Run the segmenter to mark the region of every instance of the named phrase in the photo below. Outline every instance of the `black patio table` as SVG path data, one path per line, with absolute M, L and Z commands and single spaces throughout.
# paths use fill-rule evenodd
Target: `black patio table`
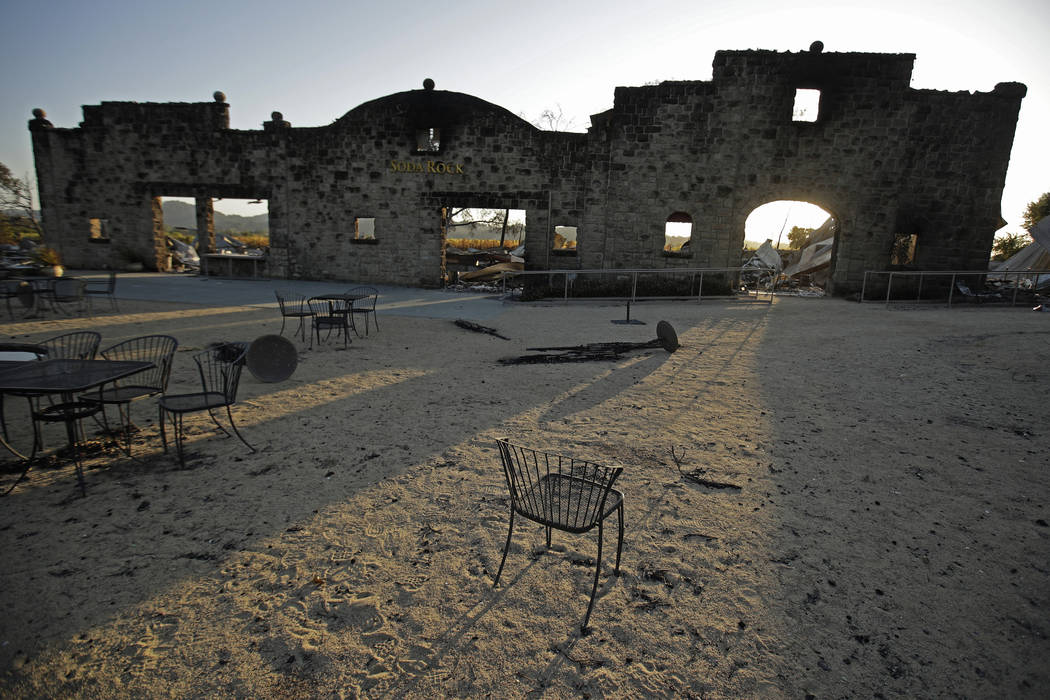
M 69 359 L 51 359 L 0 366 L 0 394 L 7 392 L 60 396 L 60 403 L 45 409 L 65 423 L 69 445 L 75 452 L 77 439 L 76 422 L 90 406 L 88 401 L 75 401 L 75 395 L 153 367 L 155 363 L 144 361 L 124 361 Z M 78 481 L 82 494 L 85 489 L 81 464 L 76 459 Z M 32 463 L 31 458 L 26 461 L 25 470 L 4 496 L 27 475 Z
M 371 295 L 365 294 L 337 293 L 326 293 L 326 294 L 311 296 L 311 300 L 323 301 L 328 303 L 330 314 L 342 313 L 347 316 L 348 324 L 353 330 L 357 337 L 361 337 L 354 322 L 353 313 L 353 308 L 354 302 L 367 298 Z M 346 307 L 339 308 L 336 306 L 336 302 L 342 302 Z

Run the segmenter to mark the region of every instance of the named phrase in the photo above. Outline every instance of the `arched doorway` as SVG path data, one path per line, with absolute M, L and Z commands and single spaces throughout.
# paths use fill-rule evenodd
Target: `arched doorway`
M 815 204 L 797 200 L 776 200 L 755 208 L 745 220 L 745 250 L 773 249 L 779 255 L 781 273 L 778 288 L 824 288 L 834 263 L 833 258 L 838 224 L 833 214 Z M 746 263 L 752 253 L 745 253 Z

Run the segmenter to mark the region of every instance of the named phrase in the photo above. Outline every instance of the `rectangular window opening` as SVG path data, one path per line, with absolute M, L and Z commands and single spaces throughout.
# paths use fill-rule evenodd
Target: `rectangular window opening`
M 820 98 L 821 94 L 819 89 L 800 89 L 796 89 L 792 118 L 793 122 L 816 122 L 819 114 Z
M 891 255 L 891 264 L 901 266 L 914 264 L 917 245 L 917 234 L 895 234 L 895 239 Z
M 416 131 L 416 153 L 438 153 L 441 149 L 440 128 L 427 128 Z
M 554 226 L 554 236 L 552 249 L 556 251 L 575 251 L 577 247 L 577 227 L 573 226 Z
M 376 240 L 375 231 L 375 219 L 370 217 L 366 218 L 355 218 L 355 225 L 354 240 L 368 241 L 372 241 Z
M 109 241 L 109 237 L 108 220 L 99 218 L 89 218 L 89 238 L 93 241 Z

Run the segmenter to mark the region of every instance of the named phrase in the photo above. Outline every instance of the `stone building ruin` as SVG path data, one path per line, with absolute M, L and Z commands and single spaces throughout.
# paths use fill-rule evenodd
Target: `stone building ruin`
M 947 92 L 909 88 L 915 54 L 825 53 L 819 41 L 806 52 L 718 51 L 711 80 L 616 88 L 613 108 L 592 116 L 587 133 L 545 132 L 496 105 L 470 95 L 434 89 L 433 82 L 358 105 L 326 127 L 294 127 L 278 112 L 258 130 L 231 130 L 225 95 L 200 103 L 107 102 L 83 107 L 83 120 L 77 128 L 55 128 L 38 109 L 30 122 L 44 227 L 68 267 L 115 268 L 132 256 L 159 270 L 168 263 L 159 197 L 195 197 L 201 249 L 212 250 L 212 198 L 267 199 L 271 241 L 265 276 L 433 286 L 443 283 L 445 216 L 450 206 L 521 209 L 527 214 L 526 269 L 722 268 L 739 266 L 746 218 L 756 207 L 774 200 L 802 200 L 822 207 L 838 221 L 828 291 L 841 295 L 859 291 L 866 269 L 985 270 L 995 231 L 1001 227 L 1000 205 L 1024 84 L 1000 82 L 990 93 Z M 668 221 L 691 222 L 691 239 L 681 250 L 664 250 L 664 228 Z M 576 249 L 554 248 L 556 226 L 576 228 Z M 797 95 L 816 96 L 815 110 L 801 119 L 794 111 Z

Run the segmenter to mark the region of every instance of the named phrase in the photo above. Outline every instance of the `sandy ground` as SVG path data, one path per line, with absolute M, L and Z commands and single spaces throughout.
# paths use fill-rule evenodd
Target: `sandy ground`
M 88 460 L 86 498 L 79 498 L 69 463 L 41 466 L 0 503 L 0 695 L 7 697 L 577 697 L 834 698 L 875 697 L 1044 698 L 1050 683 L 1050 522 L 1046 399 L 1050 316 L 1021 309 L 885 307 L 789 297 L 770 306 L 726 303 L 643 305 L 632 310 L 645 326 L 612 325 L 622 307 L 510 305 L 490 324 L 513 340 L 461 330 L 449 321 L 381 316 L 381 330 L 343 350 L 340 342 L 300 350 L 300 366 L 289 381 L 267 385 L 245 373 L 235 417 L 256 453 L 211 428 L 206 418 L 192 420 L 189 466 L 161 452 L 153 403 L 135 407 L 137 461 L 108 448 Z M 494 440 L 503 435 L 527 445 L 624 466 L 627 525 L 621 575 L 612 577 L 615 527 L 609 529 L 591 634 L 579 634 L 594 565 L 596 534 L 555 536 L 555 548 L 546 552 L 541 527 L 518 524 L 500 588 L 492 589 L 508 522 L 508 501 Z M 195 381 L 191 352 L 215 340 L 250 340 L 280 328 L 275 310 L 243 307 L 211 309 L 124 302 L 119 315 L 3 323 L 5 338 L 34 340 L 87 326 L 103 333 L 103 345 L 148 332 L 169 332 L 180 340 L 170 391 L 191 390 Z M 640 350 L 615 363 L 503 366 L 495 361 L 533 346 L 651 339 L 658 319 L 671 321 L 683 342 L 680 351 Z M 15 398 L 6 402 L 16 444 L 26 445 L 25 419 Z M 682 475 L 690 471 L 740 488 L 706 488 Z M 3 487 L 18 475 L 7 466 Z

